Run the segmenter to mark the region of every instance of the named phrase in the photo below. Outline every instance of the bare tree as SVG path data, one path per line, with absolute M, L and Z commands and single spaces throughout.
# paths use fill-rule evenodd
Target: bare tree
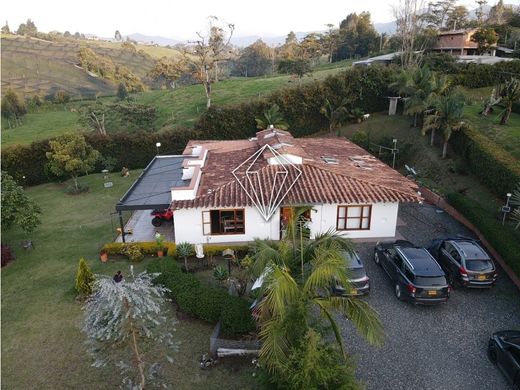
M 207 108 L 211 107 L 211 101 L 212 83 L 218 80 L 218 63 L 229 59 L 230 55 L 229 43 L 234 31 L 234 25 L 224 23 L 215 16 L 208 17 L 208 29 L 205 33 L 197 32 L 198 39 L 192 42 L 192 50 L 183 50 L 183 59 L 187 68 L 192 74 L 195 79 L 203 85 L 207 101 Z
M 403 68 L 408 68 L 411 66 L 417 65 L 420 59 L 420 53 L 415 53 L 421 49 L 417 44 L 417 35 L 423 30 L 424 18 L 422 18 L 420 10 L 424 8 L 422 0 L 399 0 L 398 5 L 393 8 L 394 17 L 396 18 L 397 28 L 396 34 L 401 42 L 401 63 Z

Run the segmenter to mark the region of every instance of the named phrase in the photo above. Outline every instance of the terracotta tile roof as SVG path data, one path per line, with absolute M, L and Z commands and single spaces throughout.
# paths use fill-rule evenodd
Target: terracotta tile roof
M 304 204 L 340 203 L 411 202 L 416 202 L 421 200 L 417 193 L 418 188 L 416 184 L 403 176 L 358 146 L 345 139 L 339 138 L 306 138 L 294 139 L 288 132 L 277 130 L 276 135 L 266 139 L 276 142 L 290 144 L 290 147 L 282 146 L 276 151 L 281 154 L 288 153 L 297 155 L 303 158 L 303 164 L 295 166 L 303 173 L 283 200 L 282 205 Z M 251 201 L 244 190 L 233 177 L 232 171 L 267 143 L 272 146 L 272 141 L 267 142 L 264 136 L 272 131 L 270 129 L 257 133 L 257 139 L 226 141 L 190 141 L 184 153 L 189 153 L 194 145 L 202 145 L 209 150 L 196 198 L 192 200 L 173 201 L 172 208 L 213 207 L 240 207 L 253 205 Z M 296 169 L 286 165 L 288 176 L 284 185 L 273 183 L 274 173 L 284 168 L 268 165 L 267 158 L 273 155 L 264 151 L 263 156 L 256 161 L 254 168 L 258 173 L 258 181 L 261 185 L 264 198 L 268 198 L 273 188 L 281 188 L 283 194 L 297 173 Z M 248 181 L 243 177 L 241 181 L 248 192 L 252 190 Z M 337 164 L 327 164 L 322 157 L 327 157 L 337 160 Z

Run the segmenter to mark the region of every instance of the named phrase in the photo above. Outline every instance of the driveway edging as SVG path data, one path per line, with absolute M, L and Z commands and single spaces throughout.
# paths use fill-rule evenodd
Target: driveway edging
M 500 255 L 487 240 L 483 234 L 479 231 L 477 227 L 470 222 L 467 218 L 447 202 L 444 198 L 425 187 L 420 186 L 419 190 L 425 201 L 438 207 L 447 213 L 456 220 L 465 226 L 476 235 L 488 251 L 499 264 L 503 270 L 509 277 L 516 287 L 520 290 L 520 279 L 513 271 Z

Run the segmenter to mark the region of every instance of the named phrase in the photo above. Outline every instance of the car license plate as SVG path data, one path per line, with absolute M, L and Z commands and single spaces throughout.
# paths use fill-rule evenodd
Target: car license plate
M 478 280 L 486 280 L 486 275 L 482 274 L 480 275 L 478 275 Z
M 428 295 L 437 295 L 437 290 L 428 290 Z

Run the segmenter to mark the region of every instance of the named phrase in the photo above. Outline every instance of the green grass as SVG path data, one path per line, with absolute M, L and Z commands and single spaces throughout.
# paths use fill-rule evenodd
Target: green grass
M 43 208 L 42 225 L 30 236 L 36 247 L 31 251 L 23 251 L 18 244 L 25 237 L 19 230 L 9 231 L 3 235 L 2 242 L 10 244 L 15 250 L 16 260 L 2 270 L 1 307 L 2 321 L 2 385 L 6 388 L 63 388 L 86 389 L 116 388 L 119 384 L 119 378 L 113 369 L 96 369 L 90 366 L 91 361 L 85 350 L 84 337 L 80 330 L 82 316 L 81 305 L 75 301 L 74 280 L 78 259 L 84 256 L 95 273 L 113 275 L 119 268 L 128 276 L 129 263 L 125 261 L 114 261 L 104 264 L 98 260 L 98 252 L 101 245 L 112 240 L 113 232 L 110 213 L 114 208 L 115 203 L 140 173 L 134 170 L 128 179 L 113 174 L 114 188 L 104 189 L 101 174 L 90 175 L 81 179 L 82 184 L 90 186 L 90 192 L 76 196 L 66 195 L 65 190 L 70 183 L 41 185 L 27 189 L 29 195 Z M 252 387 L 251 368 L 247 358 L 240 360 L 238 365 L 228 364 L 224 361 L 212 370 L 200 371 L 197 360 L 200 354 L 209 350 L 209 338 L 212 328 L 202 322 L 182 320 L 176 327 L 176 337 L 181 343 L 179 352 L 174 355 L 175 363 L 171 366 L 166 366 L 164 372 L 169 382 L 177 389 L 204 388 L 248 388 Z M 149 260 L 136 264 L 136 271 L 143 270 Z
M 5 127 L 2 131 L 2 145 L 5 146 L 15 144 L 29 144 L 32 142 L 60 135 L 65 133 L 84 129 L 78 122 L 79 117 L 77 112 L 65 111 L 61 105 L 58 110 L 54 111 L 31 112 L 24 117 L 22 125 L 11 129 Z M 4 127 L 6 125 L 4 120 Z
M 159 113 L 155 128 L 160 129 L 179 125 L 191 127 L 202 112 L 206 110 L 206 98 L 202 85 L 190 85 L 180 87 L 174 90 L 159 90 L 140 93 L 135 95 L 137 103 L 154 105 Z M 14 144 L 26 144 L 39 139 L 43 139 L 81 128 L 77 122 L 79 114 L 70 111 L 67 107 L 72 107 L 74 103 L 70 103 L 65 107 L 59 105 L 55 106 L 56 111 L 48 112 L 31 113 L 26 116 L 22 125 L 16 128 L 2 131 L 2 146 Z M 224 105 L 245 102 L 267 95 L 277 89 L 284 87 L 292 87 L 299 84 L 288 75 L 279 75 L 270 77 L 244 78 L 233 78 L 213 84 L 212 105 Z M 342 62 L 335 67 L 318 70 L 303 79 L 303 83 L 321 80 L 344 69 L 348 62 Z M 107 101 L 111 101 L 115 98 L 101 98 Z

